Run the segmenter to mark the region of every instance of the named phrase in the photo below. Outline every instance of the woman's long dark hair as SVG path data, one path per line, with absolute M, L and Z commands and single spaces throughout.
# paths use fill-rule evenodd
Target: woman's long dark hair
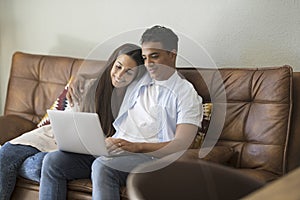
M 114 117 L 112 111 L 112 104 L 111 106 L 112 98 L 112 94 L 114 87 L 112 84 L 111 75 L 110 75 L 112 67 L 113 67 L 114 63 L 119 56 L 124 54 L 130 56 L 136 62 L 137 66 L 143 65 L 144 63 L 142 56 L 141 48 L 133 44 L 127 43 L 122 45 L 115 50 L 111 55 L 108 60 L 105 66 L 106 68 L 102 75 L 100 79 L 97 87 L 95 96 L 96 110 L 99 116 L 103 131 L 106 133 L 106 136 L 110 136 L 114 134 L 115 130 L 112 124 L 114 120 Z

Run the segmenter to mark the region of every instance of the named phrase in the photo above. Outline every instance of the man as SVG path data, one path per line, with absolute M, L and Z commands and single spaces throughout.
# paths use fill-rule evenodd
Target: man
M 140 81 L 128 88 L 117 118 L 114 123 L 116 131 L 115 135 L 111 138 L 107 138 L 108 146 L 111 152 L 127 151 L 132 154 L 112 158 L 100 157 L 95 160 L 92 167 L 93 199 L 119 199 L 119 188 L 126 185 L 126 180 L 128 175 L 133 168 L 142 163 L 153 160 L 180 151 L 187 149 L 192 142 L 200 125 L 202 118 L 202 99 L 189 82 L 179 76 L 176 70 L 176 60 L 178 45 L 178 37 L 172 30 L 161 26 L 154 26 L 144 32 L 141 39 L 142 53 L 148 73 L 143 76 Z

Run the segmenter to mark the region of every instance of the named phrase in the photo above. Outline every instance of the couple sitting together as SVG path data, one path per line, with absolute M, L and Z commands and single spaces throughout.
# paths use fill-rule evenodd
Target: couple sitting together
M 18 138 L 4 144 L 0 150 L 0 200 L 9 199 L 14 189 L 17 176 L 22 176 L 40 183 L 39 199 L 67 199 L 67 182 L 71 180 L 91 178 L 93 189 L 92 193 L 93 199 L 120 199 L 120 187 L 125 186 L 128 175 L 138 164 L 156 160 L 170 154 L 187 149 L 194 139 L 202 119 L 202 99 L 194 89 L 193 85 L 179 75 L 176 70 L 176 60 L 178 45 L 178 37 L 171 29 L 161 26 L 155 26 L 146 30 L 141 37 L 141 48 L 133 44 L 125 44 L 116 49 L 108 59 L 104 72 L 92 84 L 89 90 L 94 90 L 95 95 L 86 96 L 93 100 L 94 106 L 87 105 L 87 101 L 82 101 L 81 90 L 82 83 L 79 76 L 72 81 L 68 90 L 68 99 L 71 104 L 79 104 L 80 110 L 98 113 L 103 130 L 107 137 L 106 141 L 109 152 L 128 151 L 127 155 L 110 157 L 101 156 L 96 158 L 92 155 L 80 154 L 56 150 L 54 138 L 48 137 L 52 130 L 50 124 L 22 135 L 29 135 L 40 130 L 40 141 L 36 143 L 23 142 Z M 93 107 L 96 109 L 86 109 L 82 107 Z

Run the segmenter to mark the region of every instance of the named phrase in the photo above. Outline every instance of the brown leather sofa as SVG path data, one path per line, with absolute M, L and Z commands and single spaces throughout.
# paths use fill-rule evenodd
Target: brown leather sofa
M 196 87 L 205 98 L 212 101 L 214 106 L 212 115 L 216 118 L 215 122 L 211 121 L 212 130 L 220 120 L 217 109 L 224 103 L 219 97 L 221 87 L 220 83 L 224 83 L 226 94 L 226 116 L 225 123 L 216 145 L 233 147 L 235 153 L 229 160 L 228 166 L 220 165 L 198 159 L 180 159 L 164 168 L 152 172 L 151 169 L 161 165 L 166 161 L 162 160 L 152 163 L 144 164 L 137 169 L 148 173 L 131 173 L 127 182 L 127 188 L 130 198 L 135 199 L 207 199 L 215 200 L 240 199 L 259 188 L 299 167 L 300 162 L 299 151 L 300 127 L 299 92 L 300 72 L 293 72 L 289 66 L 255 69 L 219 69 L 222 81 L 215 74 L 215 70 L 202 70 L 203 77 L 208 79 L 207 83 L 210 90 L 210 99 L 198 79 L 188 70 L 182 71 L 186 78 L 195 83 Z M 214 132 L 208 131 L 205 139 L 214 139 Z M 186 155 L 196 150 L 187 150 Z
M 205 141 L 203 147 L 211 148 L 217 138 L 216 148 L 202 159 L 225 164 L 257 180 L 265 183 L 278 178 L 300 165 L 300 148 L 296 145 L 300 144 L 300 123 L 300 109 L 297 104 L 300 98 L 300 72 L 292 72 L 292 67 L 286 66 L 281 67 L 261 68 L 201 69 L 185 68 L 178 69 L 187 79 L 193 83 L 196 89 L 206 102 L 213 102 L 212 116 Z M 64 57 L 44 55 L 35 55 L 18 52 L 13 55 L 11 72 L 10 76 L 4 113 L 0 118 L 0 144 L 30 130 L 34 129 L 45 113 L 63 89 L 71 76 L 75 74 L 81 64 L 91 67 L 103 66 L 104 61 L 95 61 Z M 91 180 L 76 180 L 69 182 L 68 199 L 91 199 Z M 38 199 L 38 184 L 34 182 L 20 178 L 18 182 L 12 199 Z M 180 159 L 185 162 L 194 161 L 199 159 L 198 149 L 190 149 Z M 127 199 L 126 188 L 121 188 L 121 199 Z M 226 152 L 234 152 L 232 156 L 225 156 Z M 221 159 L 215 159 L 221 155 Z M 221 135 L 218 138 L 219 131 Z

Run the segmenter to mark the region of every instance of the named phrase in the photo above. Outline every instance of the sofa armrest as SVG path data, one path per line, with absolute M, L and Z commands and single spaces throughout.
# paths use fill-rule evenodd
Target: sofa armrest
M 20 135 L 25 132 L 29 131 L 35 128 L 36 128 L 36 124 L 31 121 L 28 120 L 23 118 L 16 115 L 6 115 L 4 116 L 0 116 L 0 143 L 1 145 L 10 140 Z

